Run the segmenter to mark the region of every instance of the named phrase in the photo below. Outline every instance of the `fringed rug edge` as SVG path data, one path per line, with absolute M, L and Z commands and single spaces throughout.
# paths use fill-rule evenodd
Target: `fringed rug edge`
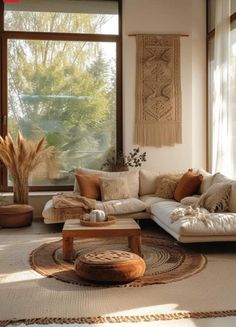
M 196 319 L 213 318 L 236 316 L 236 309 L 231 310 L 214 311 L 200 312 L 183 312 L 156 314 L 149 315 L 131 316 L 107 316 L 89 317 L 67 318 L 55 318 L 51 317 L 43 318 L 37 318 L 13 320 L 0 320 L 0 327 L 4 327 L 10 324 L 15 324 L 24 323 L 25 325 L 40 324 L 48 324 L 52 323 L 59 324 L 75 324 L 73 323 L 82 324 L 90 324 L 113 323 L 127 323 L 150 322 L 157 321 L 174 320 L 187 319 L 192 318 Z

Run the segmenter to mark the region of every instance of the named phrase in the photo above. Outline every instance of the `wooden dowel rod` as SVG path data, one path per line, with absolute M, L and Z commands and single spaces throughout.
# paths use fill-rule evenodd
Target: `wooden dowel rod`
M 187 34 L 148 34 L 147 32 L 147 35 L 152 35 L 167 36 L 176 36 L 185 37 L 189 37 L 189 35 Z M 132 36 L 143 35 L 140 33 L 136 34 L 128 34 L 128 36 Z M 143 34 L 146 35 L 146 33 Z

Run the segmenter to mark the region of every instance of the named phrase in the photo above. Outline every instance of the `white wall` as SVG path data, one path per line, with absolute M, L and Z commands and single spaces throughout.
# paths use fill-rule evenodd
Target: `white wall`
M 136 52 L 135 37 L 129 37 L 128 34 L 137 33 L 143 34 L 147 33 L 166 34 L 189 34 L 189 37 L 181 37 L 181 69 L 182 101 L 183 143 L 172 147 L 165 147 L 159 148 L 149 147 L 141 148 L 142 151 L 147 151 L 147 161 L 142 167 L 160 172 L 165 172 L 181 170 L 191 167 L 206 167 L 206 99 L 205 95 L 206 83 L 206 66 L 205 62 L 206 54 L 206 36 L 205 32 L 206 26 L 205 14 L 206 16 L 205 0 L 123 0 L 123 108 L 124 130 L 124 149 L 126 153 L 134 147 L 133 141 L 135 113 L 135 60 Z

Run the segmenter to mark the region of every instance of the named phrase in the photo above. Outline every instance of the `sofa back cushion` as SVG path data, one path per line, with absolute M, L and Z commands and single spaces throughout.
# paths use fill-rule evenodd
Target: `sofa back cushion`
M 142 169 L 140 169 L 139 174 L 139 195 L 141 196 L 148 195 L 152 194 L 152 195 L 156 194 L 159 190 L 160 189 L 160 185 L 159 185 L 163 178 L 171 179 L 173 181 L 179 181 L 183 174 L 183 173 L 158 174 L 158 173 Z
M 133 170 L 121 172 L 110 172 L 95 170 L 90 169 L 86 168 L 78 168 L 76 172 L 76 174 L 85 175 L 96 175 L 100 177 L 105 177 L 109 178 L 118 177 L 122 177 L 127 179 L 127 181 L 129 189 L 130 197 L 134 198 L 138 198 L 139 188 L 139 171 L 137 170 Z M 79 192 L 80 192 L 78 184 L 75 178 L 74 191 Z
M 150 194 L 154 194 L 156 192 L 156 188 L 157 188 L 156 182 L 158 175 L 158 174 L 147 170 L 141 169 L 140 168 L 139 175 L 139 195 L 141 196 Z
M 197 170 L 197 173 L 203 175 L 203 179 L 200 186 L 199 190 L 199 194 L 202 194 L 206 192 L 212 184 L 213 182 L 214 175 L 213 175 L 205 170 L 201 168 L 202 169 Z

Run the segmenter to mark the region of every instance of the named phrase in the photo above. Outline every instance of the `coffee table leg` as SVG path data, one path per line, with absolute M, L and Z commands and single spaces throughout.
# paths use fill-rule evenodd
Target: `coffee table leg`
M 140 256 L 142 256 L 141 251 L 141 236 L 131 236 L 129 237 L 128 238 L 128 243 L 130 248 L 132 252 Z
M 73 254 L 73 238 L 71 237 L 63 237 L 63 259 L 66 260 L 72 260 Z

